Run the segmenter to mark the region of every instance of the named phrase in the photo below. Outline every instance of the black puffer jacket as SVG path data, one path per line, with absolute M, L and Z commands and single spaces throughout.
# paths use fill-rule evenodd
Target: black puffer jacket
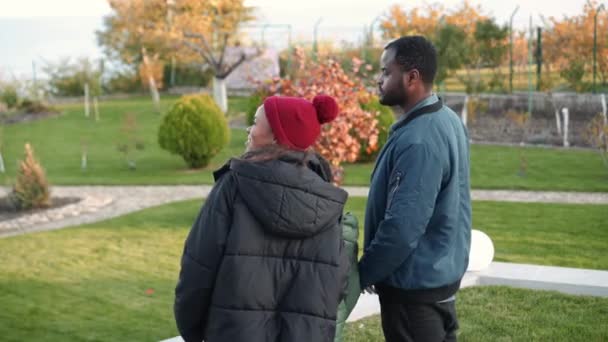
M 315 157 L 308 163 L 308 167 L 297 165 L 293 155 L 276 160 L 264 162 L 233 160 L 215 174 L 216 183 L 201 211 L 186 241 L 176 293 L 174 310 L 178 328 L 185 341 L 232 342 L 313 342 L 332 341 L 335 333 L 337 307 L 345 286 L 349 266 L 347 256 L 343 249 L 339 222 L 347 196 L 346 192 L 330 184 L 324 174 L 321 162 Z

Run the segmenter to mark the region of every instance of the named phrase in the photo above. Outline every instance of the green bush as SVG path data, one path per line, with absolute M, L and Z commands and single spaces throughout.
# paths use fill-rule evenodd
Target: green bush
M 377 116 L 379 133 L 378 138 L 378 147 L 374 152 L 370 153 L 367 152 L 368 142 L 366 141 L 361 142 L 361 148 L 358 160 L 358 162 L 369 162 L 374 160 L 388 139 L 389 130 L 395 121 L 394 115 L 392 109 L 389 107 L 381 105 L 377 97 L 373 97 L 369 102 L 360 104 L 362 109 L 369 112 L 379 112 L 379 115 Z
M 139 77 L 138 73 L 129 69 L 114 73 L 104 84 L 103 87 L 104 92 L 109 93 L 133 93 L 142 92 L 144 88 L 142 86 Z
M 95 63 L 87 58 L 82 58 L 74 62 L 68 58 L 56 63 L 48 63 L 44 66 L 43 70 L 48 77 L 48 84 L 52 94 L 58 96 L 82 96 L 84 92 L 85 84 L 89 85 L 89 91 L 92 96 L 96 96 L 100 95 L 101 91 L 100 79 L 101 75 L 101 68 L 94 65 Z
M 585 69 L 586 65 L 584 60 L 576 60 L 571 62 L 560 72 L 560 76 L 566 80 L 568 84 L 574 91 L 578 92 L 582 92 L 586 90 L 585 85 L 583 79 L 585 75 Z
M 263 97 L 264 96 L 260 93 L 255 93 L 250 96 L 248 101 L 247 104 L 246 112 L 247 118 L 247 125 L 251 126 L 254 123 L 255 115 L 259 106 L 262 105 Z
M 213 77 L 213 72 L 211 68 L 208 68 L 202 71 L 200 64 L 196 63 L 192 64 L 177 64 L 175 67 L 175 72 L 174 76 L 175 84 L 172 85 L 177 87 L 181 86 L 192 86 L 205 87 L 209 85 Z M 171 86 L 171 70 L 172 68 L 171 63 L 166 63 L 163 68 L 163 74 L 164 84 L 167 89 Z
M 16 87 L 15 87 L 11 85 L 7 85 L 0 89 L 0 102 L 3 102 L 10 110 L 10 108 L 14 108 L 17 106 L 19 99 Z
M 160 147 L 174 154 L 181 155 L 190 168 L 199 168 L 206 167 L 212 158 L 220 152 L 229 142 L 229 130 L 227 121 L 222 112 L 209 95 L 187 95 L 177 101 L 163 119 L 158 132 L 158 140 Z

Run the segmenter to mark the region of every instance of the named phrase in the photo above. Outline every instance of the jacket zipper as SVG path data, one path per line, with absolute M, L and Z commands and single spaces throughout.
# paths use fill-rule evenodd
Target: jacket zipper
M 388 203 L 387 204 L 387 209 L 390 209 L 390 207 L 394 198 L 396 192 L 400 184 L 400 172 L 396 177 L 396 183 L 394 187 L 391 191 Z

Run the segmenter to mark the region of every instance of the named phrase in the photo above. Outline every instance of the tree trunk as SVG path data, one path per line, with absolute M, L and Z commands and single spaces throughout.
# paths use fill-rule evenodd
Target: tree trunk
M 95 96 L 93 99 L 94 111 L 95 117 L 95 121 L 99 121 L 100 118 L 99 117 L 98 99 L 96 96 Z
M 467 94 L 465 97 L 463 108 L 461 114 L 461 119 L 465 127 L 467 126 L 468 116 L 468 109 L 469 97 Z
M 142 53 L 143 61 L 145 69 L 145 74 L 147 75 L 150 92 L 153 100 L 155 111 L 160 114 L 160 97 L 158 91 L 157 86 L 151 71 L 151 65 L 147 51 L 145 47 L 142 47 Z
M 152 75 L 148 75 L 148 80 L 150 92 L 153 100 L 155 111 L 160 114 L 160 98 L 156 83 Z
M 85 117 L 89 117 L 90 113 L 89 100 L 89 85 L 90 84 L 86 83 L 84 85 L 84 99 L 85 113 Z
M 219 107 L 222 111 L 222 112 L 226 114 L 228 109 L 228 105 L 226 85 L 225 79 L 221 79 L 214 76 L 213 83 L 213 94 L 214 100 Z

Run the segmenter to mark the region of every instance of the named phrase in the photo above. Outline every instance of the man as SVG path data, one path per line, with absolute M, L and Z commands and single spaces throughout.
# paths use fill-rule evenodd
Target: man
M 377 291 L 380 300 L 383 331 L 387 342 L 418 341 L 455 341 L 458 326 L 455 307 L 455 296 L 467 267 L 470 246 L 471 212 L 469 177 L 469 149 L 466 129 L 456 114 L 442 103 L 431 90 L 437 68 L 436 50 L 428 40 L 419 36 L 406 36 L 389 43 L 381 57 L 381 74 L 378 81 L 380 101 L 383 105 L 401 107 L 402 114 L 391 128 L 389 138 L 378 158 L 373 172 L 365 218 L 365 251 L 359 264 L 361 287 Z

